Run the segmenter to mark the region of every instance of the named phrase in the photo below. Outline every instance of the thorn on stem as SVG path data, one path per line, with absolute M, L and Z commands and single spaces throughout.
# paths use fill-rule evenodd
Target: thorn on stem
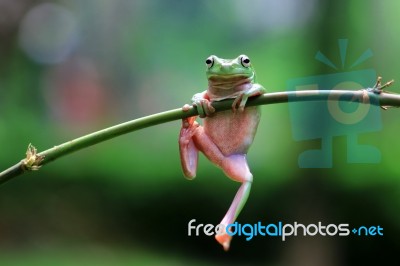
M 373 92 L 376 93 L 381 94 L 379 93 L 383 92 L 383 89 L 390 86 L 394 83 L 394 80 L 393 79 L 389 81 L 382 85 L 381 83 L 382 79 L 381 75 L 380 77 L 379 75 L 375 84 L 372 89 L 373 89 Z

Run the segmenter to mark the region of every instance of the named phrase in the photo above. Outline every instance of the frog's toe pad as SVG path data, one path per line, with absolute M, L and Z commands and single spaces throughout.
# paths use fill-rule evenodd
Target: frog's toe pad
M 223 247 L 225 251 L 228 251 L 230 247 L 230 243 L 232 238 L 233 237 L 227 234 L 228 233 L 224 233 L 222 234 L 217 234 L 215 237 L 215 238 Z
M 192 106 L 191 106 L 187 104 L 186 104 L 182 107 L 182 111 L 186 112 L 190 110 Z

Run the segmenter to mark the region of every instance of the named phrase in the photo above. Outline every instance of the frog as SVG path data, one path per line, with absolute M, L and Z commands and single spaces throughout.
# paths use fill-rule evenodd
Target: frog
M 199 151 L 203 153 L 207 159 L 221 169 L 227 177 L 241 184 L 227 212 L 219 224 L 225 228 L 236 221 L 249 196 L 253 180 L 253 176 L 249 168 L 246 155 L 252 144 L 259 124 L 261 113 L 259 106 L 245 107 L 249 97 L 254 97 L 264 94 L 267 90 L 261 85 L 256 82 L 256 75 L 249 57 L 245 55 L 240 55 L 233 59 L 223 59 L 211 54 L 205 61 L 206 65 L 206 74 L 208 82 L 208 87 L 205 91 L 195 94 L 192 98 L 192 105 L 185 104 L 181 109 L 186 112 L 192 108 L 197 108 L 198 115 L 182 119 L 182 124 L 179 136 L 179 149 L 181 164 L 184 176 L 191 180 L 195 178 L 197 168 Z M 217 241 L 224 249 L 229 251 L 232 235 L 224 230 L 214 235 Z M 230 110 L 216 112 L 211 103 L 228 99 L 234 99 Z M 196 120 L 199 115 L 203 120 L 202 126 Z

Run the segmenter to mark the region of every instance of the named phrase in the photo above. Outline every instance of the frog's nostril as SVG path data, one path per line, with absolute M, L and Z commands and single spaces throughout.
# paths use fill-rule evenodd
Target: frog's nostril
M 221 63 L 221 68 L 219 68 L 223 71 L 225 71 L 229 70 L 230 66 L 231 65 L 227 63 L 223 63 L 222 65 Z

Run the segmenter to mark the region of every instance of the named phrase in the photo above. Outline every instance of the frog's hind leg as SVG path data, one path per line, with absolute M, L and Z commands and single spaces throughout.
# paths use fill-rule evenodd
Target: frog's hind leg
M 197 148 L 204 153 L 205 156 L 212 162 L 221 168 L 227 176 L 234 180 L 242 183 L 227 213 L 221 222 L 225 227 L 229 224 L 233 223 L 236 219 L 247 200 L 250 191 L 253 178 L 247 163 L 245 154 L 236 154 L 228 156 L 224 156 L 220 150 L 209 137 L 204 133 L 204 127 L 198 126 L 193 136 L 194 143 Z M 223 246 L 225 250 L 229 249 L 231 238 L 225 231 L 223 234 L 216 235 L 216 240 Z
M 224 159 L 221 166 L 224 171 L 226 175 L 235 181 L 241 182 L 242 184 L 237 192 L 233 201 L 228 211 L 225 216 L 220 223 L 225 227 L 230 224 L 234 222 L 241 211 L 246 202 L 250 192 L 252 183 L 253 177 L 249 169 L 246 158 L 246 155 L 238 155 L 230 155 Z M 216 235 L 216 240 L 223 246 L 225 250 L 229 250 L 230 242 L 232 237 L 224 231 L 224 233 Z
M 196 173 L 198 157 L 198 153 L 199 149 L 211 162 L 222 168 L 221 164 L 225 157 L 219 149 L 214 143 L 207 135 L 204 131 L 204 128 L 195 121 L 196 117 L 191 117 L 182 119 L 182 127 L 180 132 L 179 141 L 180 154 L 183 172 L 187 178 L 191 179 L 195 177 Z

